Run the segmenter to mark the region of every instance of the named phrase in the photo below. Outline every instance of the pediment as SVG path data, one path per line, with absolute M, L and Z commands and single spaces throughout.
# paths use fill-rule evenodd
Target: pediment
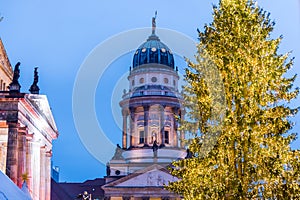
M 108 187 L 159 187 L 163 187 L 164 185 L 168 185 L 169 182 L 173 182 L 178 180 L 179 179 L 175 177 L 170 174 L 166 169 L 159 165 L 152 165 L 152 166 L 136 172 L 106 185 Z
M 29 94 L 27 96 L 29 100 L 31 103 L 39 113 L 48 123 L 53 130 L 53 131 L 57 132 L 57 128 L 53 117 L 52 112 L 47 98 L 45 95 L 41 95 Z

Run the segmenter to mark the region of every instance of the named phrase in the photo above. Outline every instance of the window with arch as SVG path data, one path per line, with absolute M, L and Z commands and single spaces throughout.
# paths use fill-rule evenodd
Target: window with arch
M 156 131 L 152 131 L 151 138 L 151 143 L 154 143 L 155 139 L 157 142 L 157 132 Z
M 170 83 L 169 82 L 168 78 L 164 78 L 164 83 L 166 84 Z
M 164 131 L 164 142 L 165 144 L 169 144 L 169 131 Z
M 140 78 L 139 81 L 140 84 L 144 83 L 144 78 Z
M 139 143 L 142 144 L 145 142 L 145 132 L 144 131 L 140 131 L 139 134 Z

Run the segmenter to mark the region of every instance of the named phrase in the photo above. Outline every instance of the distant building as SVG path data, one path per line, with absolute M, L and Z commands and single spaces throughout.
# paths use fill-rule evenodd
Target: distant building
M 53 162 L 51 162 L 51 177 L 55 182 L 59 182 L 59 167 L 57 166 L 53 166 Z
M 101 186 L 105 184 L 105 179 L 101 178 L 98 178 L 94 180 L 88 180 L 82 183 L 61 183 L 55 182 L 52 178 L 51 187 L 51 200 L 68 200 L 83 199 L 82 196 L 85 192 L 87 193 L 89 197 L 93 200 L 102 200 L 104 197 L 104 192 L 101 188 Z
M 20 63 L 17 63 L 13 72 L 1 40 L 0 41 L 0 117 L 0 170 L 4 173 L 20 188 L 25 180 L 31 196 L 34 200 L 50 200 L 51 168 L 52 144 L 52 140 L 58 138 L 58 133 L 46 95 L 39 95 L 37 67 L 35 70 L 33 83 L 29 89 L 31 93 L 22 93 L 19 81 L 20 71 Z

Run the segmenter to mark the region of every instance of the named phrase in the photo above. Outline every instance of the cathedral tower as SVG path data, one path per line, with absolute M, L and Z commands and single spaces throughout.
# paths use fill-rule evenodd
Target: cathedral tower
M 178 121 L 182 112 L 181 108 L 182 98 L 179 92 L 178 87 L 179 76 L 177 67 L 175 67 L 174 56 L 171 50 L 161 41 L 156 33 L 156 29 L 155 17 L 152 18 L 152 33 L 145 42 L 138 47 L 134 54 L 133 58 L 132 69 L 130 66 L 130 73 L 128 77 L 129 83 L 129 90 L 123 94 L 122 100 L 119 102 L 122 109 L 123 122 L 122 141 L 122 147 L 118 147 L 113 158 L 108 164 L 110 176 L 124 176 L 155 164 L 163 166 L 169 165 L 173 161 L 185 157 L 186 153 L 181 142 L 184 138 L 184 134 L 178 131 Z

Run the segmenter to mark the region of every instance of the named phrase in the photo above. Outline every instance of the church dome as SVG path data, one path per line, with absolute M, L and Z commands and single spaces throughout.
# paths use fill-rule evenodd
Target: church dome
M 152 33 L 149 37 L 146 42 L 141 45 L 140 46 L 136 51 L 133 58 L 133 68 L 146 64 L 153 63 L 161 64 L 172 68 L 173 70 L 174 68 L 174 58 L 171 50 L 164 43 L 160 41 L 159 37 L 154 33 Z

